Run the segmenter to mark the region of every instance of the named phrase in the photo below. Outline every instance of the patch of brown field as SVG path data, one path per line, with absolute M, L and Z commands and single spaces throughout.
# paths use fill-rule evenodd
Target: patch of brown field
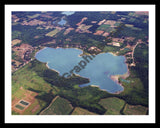
M 101 30 L 97 30 L 99 31 L 95 31 L 97 32 L 93 34 L 95 35 L 100 35 L 104 33 L 105 32 Z
M 16 45 L 17 44 L 21 43 L 22 40 L 17 39 L 13 39 L 15 40 L 12 40 L 12 46 Z
M 16 97 L 15 96 L 13 101 L 12 99 L 12 109 L 14 105 L 20 101 L 20 99 Z
M 12 111 L 14 111 L 20 114 L 23 114 L 26 109 L 32 104 L 35 102 L 35 96 L 39 95 L 38 94 L 38 93 L 27 90 L 24 90 L 23 87 L 20 87 L 20 91 L 21 90 L 25 92 L 24 95 L 23 99 L 20 99 L 15 96 L 14 95 L 14 100 L 12 100 Z M 29 103 L 27 106 L 24 105 L 19 102 L 22 100 L 23 100 Z M 14 106 L 19 105 L 23 107 L 25 108 L 22 110 L 19 109 Z M 35 111 L 39 108 L 37 105 L 37 108 L 33 111 Z
M 135 14 L 142 15 L 148 15 L 150 13 L 147 11 L 135 11 Z
M 101 36 L 103 36 L 107 37 L 109 34 L 110 33 L 106 32 Z
M 112 41 L 117 42 L 123 43 L 124 41 L 124 39 L 120 38 L 112 38 Z
M 32 114 L 33 113 L 37 110 L 39 110 L 37 109 L 41 106 L 40 105 L 36 105 L 32 110 Z
M 45 43 L 43 43 L 43 45 L 50 44 L 56 44 L 56 40 L 54 38 L 53 40 Z
M 74 28 L 68 28 L 68 30 L 67 28 L 63 34 L 65 35 L 67 34 L 72 30 L 74 30 Z
M 87 17 L 83 17 L 85 18 L 82 18 L 80 22 L 76 24 L 78 26 L 82 24 L 84 20 L 87 20 Z
M 106 23 L 106 19 L 101 20 L 103 21 L 99 21 L 98 25 L 102 25 L 105 21 Z
M 117 22 L 113 20 L 108 20 L 103 24 L 108 24 L 112 26 L 110 27 L 114 27 L 114 24 Z
M 34 26 L 39 25 L 46 24 L 46 22 L 35 19 L 34 19 L 30 21 L 29 22 L 25 21 L 22 22 L 21 25 L 27 25 Z
M 11 49 L 16 53 L 16 55 L 22 59 L 24 59 L 24 54 L 28 51 L 32 52 L 34 48 L 30 45 L 28 44 L 21 44 L 20 46 L 16 46 Z
M 12 64 L 13 68 L 15 66 L 17 67 L 22 64 L 22 63 L 16 60 L 12 59 L 12 62 L 14 62 L 14 66 Z
M 126 104 L 125 109 L 124 107 L 123 113 L 126 115 L 146 115 L 148 108 L 141 105 L 132 105 Z
M 35 38 L 33 39 L 37 39 L 41 36 L 37 35 L 33 37 Z
M 43 14 L 40 15 L 41 17 L 52 18 L 50 15 Z

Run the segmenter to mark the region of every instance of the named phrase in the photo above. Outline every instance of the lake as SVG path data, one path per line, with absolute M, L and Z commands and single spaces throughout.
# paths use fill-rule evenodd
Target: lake
M 62 18 L 61 21 L 58 22 L 59 25 L 63 25 L 66 24 L 67 21 Z
M 75 13 L 75 11 L 65 11 L 60 14 L 64 14 L 68 16 L 71 15 Z
M 52 48 L 47 47 L 43 49 L 36 53 L 35 58 L 40 61 L 43 62 L 47 63 L 48 67 L 55 70 L 59 73 L 60 76 L 64 76 L 62 75 L 67 74 L 66 76 L 71 74 L 71 72 L 77 74 L 90 80 L 90 82 L 86 84 L 80 85 L 78 86 L 82 87 L 90 85 L 94 85 L 99 87 L 101 89 L 105 90 L 110 93 L 115 93 L 119 91 L 123 91 L 123 87 L 114 81 L 109 77 L 112 75 L 123 74 L 127 72 L 127 66 L 125 63 L 125 57 L 123 56 L 115 56 L 110 53 L 102 53 L 94 56 L 80 56 L 83 52 L 82 50 L 73 48 L 56 48 L 58 49 Z

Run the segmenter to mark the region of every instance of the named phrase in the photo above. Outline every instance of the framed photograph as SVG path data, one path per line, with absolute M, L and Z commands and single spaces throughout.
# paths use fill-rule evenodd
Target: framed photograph
M 155 123 L 155 5 L 5 5 L 5 83 L 5 122 L 12 123 Z

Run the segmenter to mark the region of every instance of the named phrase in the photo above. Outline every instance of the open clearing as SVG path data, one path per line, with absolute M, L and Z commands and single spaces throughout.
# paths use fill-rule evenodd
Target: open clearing
M 19 70 L 15 72 L 14 73 L 12 76 L 12 114 L 30 115 L 34 115 L 38 114 L 41 110 L 43 108 L 46 106 L 46 102 L 45 101 L 41 99 L 37 99 L 36 97 L 40 95 L 40 91 L 42 93 L 46 92 L 47 93 L 50 91 L 51 87 L 51 85 L 43 80 L 42 78 L 37 75 L 34 71 L 29 68 L 30 64 L 31 63 L 27 64 Z M 45 64 L 43 64 L 45 68 L 46 68 Z M 14 107 L 18 105 L 18 109 L 17 107 Z M 25 104 L 27 105 L 22 105 Z M 23 109 L 21 108 L 24 107 Z M 27 104 L 28 103 L 30 104 Z M 22 109 L 19 109 L 20 108 Z
M 53 37 L 55 35 L 59 32 L 61 31 L 58 29 L 53 29 L 55 30 L 51 31 L 45 35 L 48 36 Z
M 76 107 L 72 113 L 71 115 L 97 115 L 97 114 L 89 111 L 85 109 L 78 107 Z
M 21 88 L 16 92 L 20 93 L 18 95 L 14 94 L 16 95 L 13 95 L 12 106 L 12 111 L 15 111 L 16 113 L 23 114 L 33 114 L 31 113 L 26 113 L 26 109 L 28 111 L 27 109 L 29 109 L 29 110 L 35 107 L 34 106 L 34 105 L 36 102 L 35 96 L 39 95 L 38 94 L 38 93 L 23 89 L 23 87 L 19 87 Z
M 22 40 L 17 39 L 13 39 L 15 40 L 12 40 L 12 46 L 16 45 L 17 44 L 21 43 Z
M 58 96 L 56 96 L 52 101 L 50 105 L 44 110 L 39 114 L 42 115 L 66 115 L 70 114 L 70 113 L 73 109 L 73 108 L 69 101 L 65 99 Z
M 120 111 L 123 107 L 125 103 L 125 101 L 121 99 L 114 97 L 109 98 L 101 99 L 99 103 L 101 105 L 106 109 L 108 110 L 106 112 L 105 115 L 120 115 Z
M 124 107 L 123 113 L 126 115 L 146 115 L 148 108 L 140 105 L 132 105 L 126 104 L 125 109 Z

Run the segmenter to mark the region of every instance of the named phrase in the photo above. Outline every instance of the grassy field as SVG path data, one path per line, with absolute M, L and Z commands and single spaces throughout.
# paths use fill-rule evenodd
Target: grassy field
M 58 29 L 53 29 L 55 30 L 51 31 L 45 35 L 48 36 L 53 37 L 55 35 L 59 32 L 61 31 Z
M 15 114 L 32 115 L 38 114 L 41 110 L 42 109 L 47 105 L 47 102 L 42 99 L 36 97 L 41 95 L 44 93 L 48 94 L 52 88 L 50 84 L 44 81 L 42 77 L 38 76 L 33 70 L 29 69 L 30 63 L 26 65 L 12 74 L 12 113 Z M 18 105 L 20 100 L 26 100 L 24 101 L 31 103 L 21 111 L 20 110 L 15 108 L 14 106 Z M 44 66 L 45 66 L 45 64 L 41 64 Z
M 123 107 L 125 103 L 125 101 L 121 99 L 114 97 L 109 98 L 101 99 L 99 103 L 101 105 L 107 110 L 105 114 L 106 115 L 120 115 L 120 112 Z
M 103 50 L 105 52 L 116 52 L 120 49 L 118 47 L 114 46 L 105 46 Z
M 33 15 L 29 16 L 31 15 L 27 15 L 27 17 L 32 19 L 37 17 L 41 15 L 39 14 L 35 14 Z
M 130 72 L 130 76 L 125 80 L 130 81 L 130 82 L 121 81 L 122 80 L 120 80 L 123 86 L 124 87 L 124 91 L 117 96 L 125 100 L 127 103 L 136 105 L 140 104 L 146 106 L 147 108 L 148 104 L 148 96 L 145 91 L 145 89 L 141 80 L 134 75 L 136 75 L 131 69 Z
M 123 113 L 126 115 L 146 115 L 147 111 L 147 107 L 146 107 L 139 105 L 132 105 L 126 104 L 125 109 L 124 107 Z
M 38 93 L 24 89 L 23 89 L 22 85 L 19 90 L 15 93 L 17 94 L 12 95 L 12 113 L 14 114 L 18 114 L 16 113 L 23 115 L 34 115 L 38 113 L 42 108 L 46 106 L 46 102 L 42 101 L 42 100 L 34 98 L 38 95 Z M 26 105 L 21 103 L 20 101 L 24 101 L 29 104 Z
M 85 109 L 78 107 L 76 107 L 72 113 L 71 115 L 97 115 L 97 114 L 89 111 Z
M 52 101 L 52 102 L 45 110 L 40 113 L 42 115 L 67 115 L 71 112 L 73 108 L 69 101 L 65 99 L 58 96 L 56 96 Z
M 111 32 L 109 31 L 113 30 L 113 28 L 111 28 L 111 26 L 107 24 L 104 24 L 100 26 L 96 29 L 98 30 L 102 30 L 106 32 Z
M 31 69 L 27 68 L 31 65 L 29 64 L 26 65 L 19 70 L 15 72 L 12 76 L 12 95 L 18 95 L 22 92 L 17 93 L 19 94 L 15 93 L 20 89 L 18 88 L 23 87 L 24 89 L 33 88 L 36 90 L 43 91 L 45 90 L 45 92 L 49 92 L 50 88 L 51 90 L 51 85 L 43 80 L 43 78 L 37 75 L 36 72 L 35 72 Z M 47 67 L 44 65 L 46 64 L 42 64 L 46 67 L 44 67 L 45 68 Z

